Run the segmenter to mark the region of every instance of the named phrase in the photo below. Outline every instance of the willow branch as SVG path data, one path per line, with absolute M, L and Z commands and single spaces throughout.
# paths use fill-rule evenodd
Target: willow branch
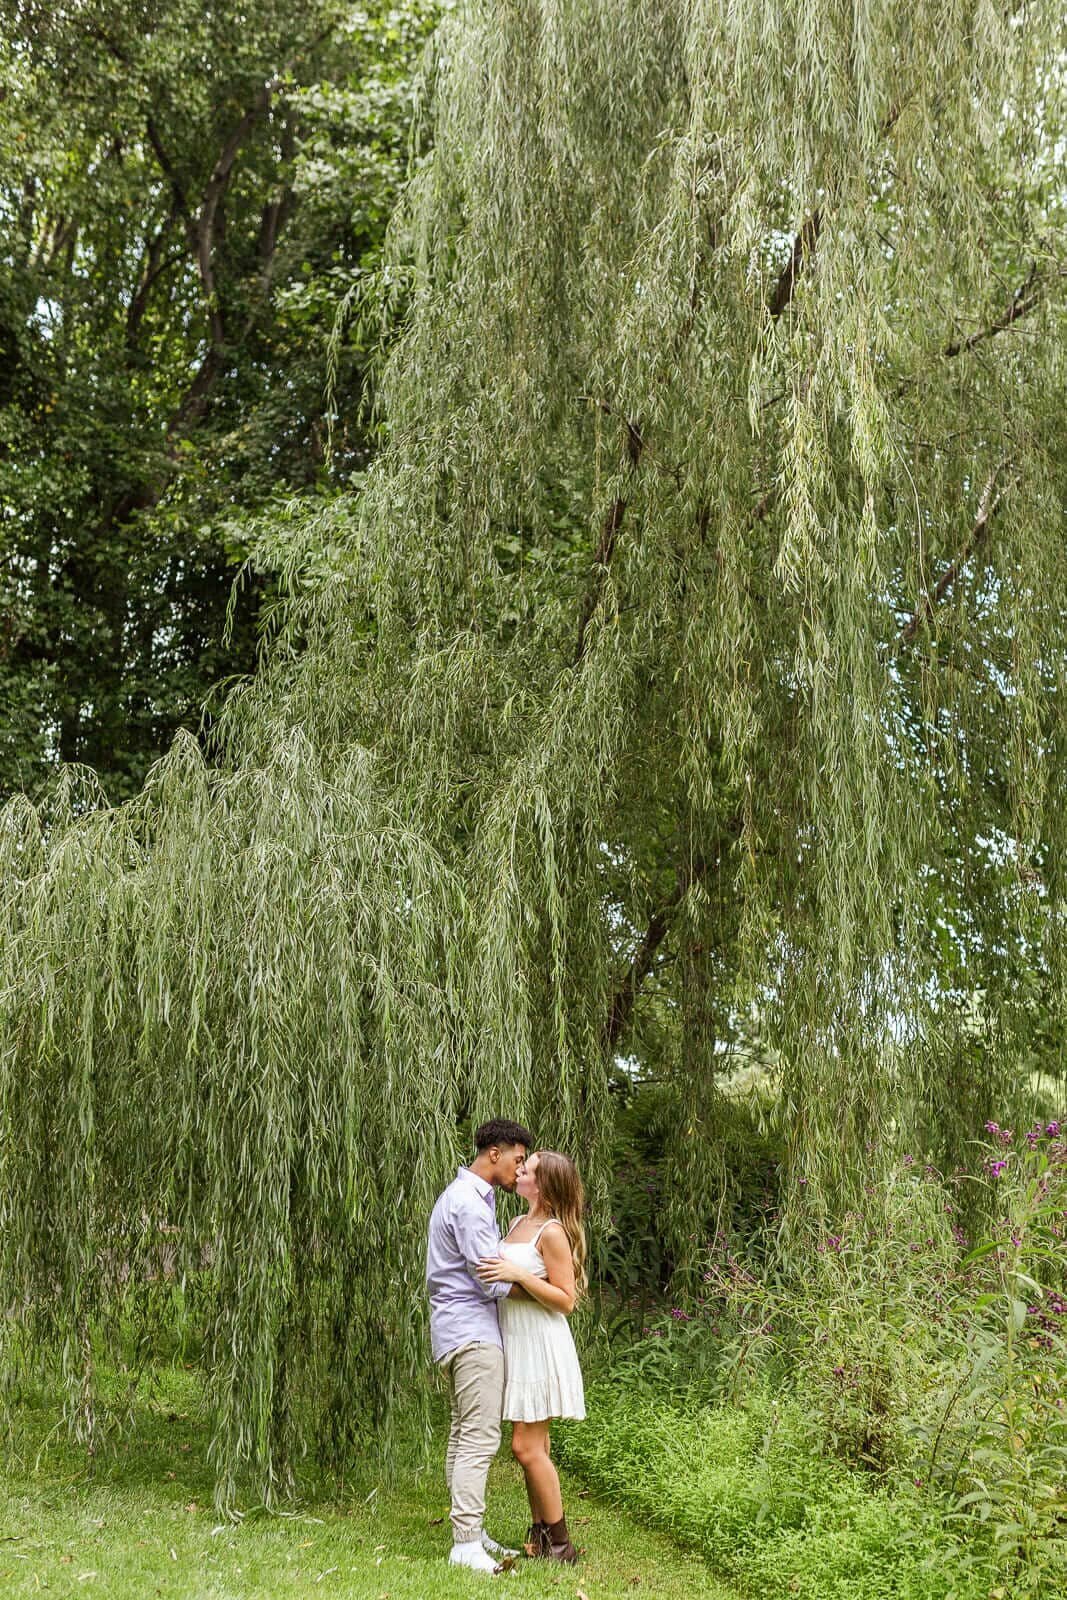
M 944 347 L 943 354 L 947 357 L 953 357 L 971 350 L 981 343 L 998 335 L 1033 310 L 1040 302 L 1040 294 L 1033 288 L 1038 274 L 1035 262 L 1026 281 L 1016 290 L 1003 314 L 992 323 L 964 340 L 950 342 Z
M 936 610 L 950 592 L 967 564 L 977 552 L 987 535 L 990 523 L 1001 502 L 1002 494 L 998 485 L 1010 461 L 1006 458 L 997 463 L 983 487 L 975 520 L 963 546 L 942 574 L 932 592 L 924 593 L 908 620 L 900 630 L 894 643 L 894 653 L 915 638 L 919 631 L 931 622 Z
M 605 516 L 596 550 L 594 554 L 590 576 L 580 610 L 577 640 L 573 664 L 576 668 L 584 658 L 588 628 L 598 608 L 603 591 L 605 581 L 615 550 L 628 502 L 626 495 L 619 495 L 613 500 Z M 627 450 L 630 477 L 638 467 L 644 448 L 644 440 L 638 425 L 627 419 L 626 424 Z
M 791 254 L 778 279 L 768 304 L 768 312 L 771 317 L 777 319 L 785 312 L 792 300 L 796 286 L 804 265 L 815 249 L 821 228 L 821 213 L 817 209 L 808 217 L 795 237 Z
M 806 263 L 815 252 L 822 226 L 822 212 L 817 207 L 807 218 L 795 237 L 790 256 L 780 274 L 768 304 L 769 315 L 776 320 L 781 316 L 792 301 L 798 280 Z M 881 137 L 887 137 L 899 119 L 906 101 L 900 101 L 892 106 L 881 126 Z
M 625 427 L 627 438 L 627 447 L 631 462 L 635 464 L 638 456 L 649 461 L 680 488 L 683 480 L 681 469 L 662 458 L 649 444 L 636 423 L 608 402 L 588 395 L 579 395 L 579 400 L 591 404 L 607 416 L 620 420 Z
M 645 931 L 633 954 L 628 970 L 611 997 L 603 1037 L 605 1049 L 611 1050 L 615 1048 L 630 1020 L 640 987 L 652 968 L 657 953 L 669 930 L 672 914 L 681 903 L 691 884 L 702 869 L 702 864 L 696 863 L 691 867 L 680 869 L 670 895 L 653 910 Z
M 692 885 L 717 867 L 727 844 L 741 833 L 743 818 L 739 810 L 731 814 L 722 826 L 719 837 L 719 851 L 714 860 L 699 855 L 679 867 L 671 893 L 652 911 L 644 933 L 635 949 L 626 972 L 611 995 L 602 1036 L 605 1050 L 610 1051 L 616 1047 L 630 1021 L 641 986 L 653 968 L 657 954 L 670 932 L 673 917 Z

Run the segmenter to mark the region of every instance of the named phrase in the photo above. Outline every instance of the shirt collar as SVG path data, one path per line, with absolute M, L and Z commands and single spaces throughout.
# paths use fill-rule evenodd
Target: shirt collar
M 476 1188 L 481 1196 L 489 1205 L 495 1209 L 495 1198 L 493 1186 L 466 1166 L 460 1166 L 457 1173 L 457 1179 L 465 1179 L 470 1181 Z

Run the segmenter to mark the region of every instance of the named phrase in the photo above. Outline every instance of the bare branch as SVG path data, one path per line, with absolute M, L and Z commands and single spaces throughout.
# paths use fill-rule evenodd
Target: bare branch
M 129 347 L 135 340 L 148 305 L 151 290 L 162 274 L 181 260 L 185 253 L 183 248 L 164 254 L 169 233 L 178 216 L 176 203 L 148 246 L 139 286 L 128 308 L 126 324 L 126 342 Z
M 679 468 L 664 460 L 658 453 L 653 451 L 637 424 L 630 418 L 606 401 L 582 394 L 578 397 L 580 401 L 593 405 L 604 414 L 622 421 L 626 430 L 628 452 L 631 464 L 635 465 L 642 455 L 680 487 L 682 483 L 682 474 Z
M 175 208 L 184 222 L 191 247 L 195 251 L 197 247 L 197 224 L 192 212 L 185 190 L 175 166 L 164 146 L 157 124 L 150 114 L 146 119 L 146 132 L 160 168 L 170 184 Z
M 196 261 L 207 307 L 213 343 L 222 344 L 225 338 L 224 320 L 218 296 L 214 270 L 216 235 L 221 226 L 221 209 L 239 152 L 258 119 L 268 108 L 276 79 L 260 89 L 251 105 L 231 131 L 215 164 L 205 190 L 198 219 Z
M 599 605 L 607 570 L 611 562 L 627 505 L 626 497 L 617 497 L 610 506 L 603 522 L 601 534 L 593 559 L 590 578 L 580 612 L 577 641 L 573 665 L 577 667 L 584 657 L 587 629 Z
M 653 967 L 656 955 L 668 932 L 672 914 L 680 904 L 698 871 L 688 868 L 679 870 L 674 887 L 668 897 L 653 910 L 645 931 L 634 952 L 627 972 L 612 994 L 603 1035 L 605 1050 L 609 1051 L 615 1048 L 629 1023 L 641 985 Z
M 768 310 L 771 317 L 776 319 L 782 315 L 791 303 L 801 271 L 814 252 L 822 228 L 822 212 L 817 208 L 810 214 L 795 237 L 791 254 L 778 279 L 768 305 Z M 887 137 L 899 119 L 906 102 L 901 100 L 892 106 L 881 126 L 881 137 Z
M 947 357 L 953 357 L 971 350 L 981 343 L 1004 331 L 1030 312 L 1040 303 L 1040 294 L 1033 289 L 1037 276 L 1037 266 L 1035 262 L 1026 280 L 1015 292 L 1005 311 L 991 324 L 965 339 L 951 342 L 944 347 L 943 354 Z
M 614 499 L 605 516 L 599 540 L 593 559 L 589 580 L 580 611 L 577 640 L 573 666 L 579 666 L 585 654 L 587 629 L 599 605 L 608 568 L 613 557 L 628 502 L 624 494 Z M 625 417 L 626 449 L 630 478 L 638 467 L 645 448 L 644 438 L 639 425 Z M 611 415 L 610 408 L 601 402 L 594 402 Z
M 821 212 L 816 210 L 806 220 L 796 236 L 790 256 L 778 279 L 768 305 L 770 317 L 777 319 L 785 312 L 792 300 L 797 283 L 804 264 L 814 251 L 821 228 Z
M 985 539 L 991 521 L 1001 502 L 1002 493 L 998 485 L 1010 462 L 1005 458 L 998 462 L 989 476 L 980 495 L 978 510 L 972 528 L 959 552 L 942 574 L 933 591 L 924 593 L 912 614 L 896 637 L 893 654 L 916 637 L 918 632 L 932 621 L 936 608 L 941 604 Z
M 673 889 L 651 913 L 645 931 L 635 949 L 626 972 L 611 995 L 602 1036 L 605 1051 L 610 1052 L 617 1046 L 630 1022 L 641 986 L 652 970 L 658 953 L 670 931 L 673 917 L 691 886 L 718 868 L 728 847 L 740 835 L 743 825 L 743 813 L 737 808 L 721 825 L 718 836 L 718 847 L 714 860 L 699 855 L 679 866 Z

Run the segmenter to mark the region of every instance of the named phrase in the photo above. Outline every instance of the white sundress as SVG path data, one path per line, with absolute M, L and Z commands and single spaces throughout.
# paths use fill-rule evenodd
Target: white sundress
M 561 1418 L 585 1419 L 583 1378 L 566 1314 L 546 1307 L 531 1298 L 503 1298 L 498 1305 L 505 1358 L 504 1420 L 530 1422 Z M 531 1241 L 501 1243 L 500 1253 L 540 1278 L 548 1277 L 544 1262 L 537 1246 L 546 1221 Z

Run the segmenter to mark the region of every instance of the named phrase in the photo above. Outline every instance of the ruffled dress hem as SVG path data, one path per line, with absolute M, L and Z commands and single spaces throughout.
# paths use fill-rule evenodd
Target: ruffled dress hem
M 584 1420 L 586 1415 L 583 1397 L 564 1390 L 561 1385 L 541 1380 L 513 1381 L 506 1383 L 503 1407 L 503 1419 L 512 1422 L 534 1422 L 548 1420 Z

